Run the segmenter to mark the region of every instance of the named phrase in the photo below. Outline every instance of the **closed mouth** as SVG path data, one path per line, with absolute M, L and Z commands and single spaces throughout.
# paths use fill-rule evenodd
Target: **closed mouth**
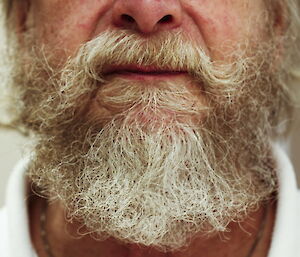
M 122 74 L 126 75 L 130 75 L 153 76 L 160 76 L 173 75 L 177 75 L 186 73 L 188 72 L 180 70 L 162 69 L 157 67 L 149 66 L 125 65 L 127 66 L 114 66 L 107 68 L 104 72 L 104 74 L 108 76 L 111 75 L 122 75 Z

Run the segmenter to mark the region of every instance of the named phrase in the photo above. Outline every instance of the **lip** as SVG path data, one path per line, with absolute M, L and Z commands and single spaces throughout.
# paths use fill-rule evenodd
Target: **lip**
M 112 66 L 107 68 L 103 73 L 107 76 L 118 76 L 126 78 L 139 80 L 156 79 L 166 79 L 178 76 L 187 74 L 187 72 L 183 70 L 173 70 L 166 68 L 164 69 L 153 66 L 147 66 L 129 65 L 126 65 L 122 66 Z

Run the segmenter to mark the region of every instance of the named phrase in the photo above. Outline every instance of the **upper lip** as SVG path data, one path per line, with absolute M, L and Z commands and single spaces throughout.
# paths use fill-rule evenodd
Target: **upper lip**
M 149 74 L 155 74 L 174 73 L 184 73 L 187 71 L 183 70 L 179 70 L 181 69 L 176 70 L 168 68 L 162 68 L 154 66 L 150 66 L 130 65 L 120 65 L 118 66 L 111 66 L 105 69 L 104 72 L 105 75 L 109 75 L 117 73 L 130 72 L 134 73 Z

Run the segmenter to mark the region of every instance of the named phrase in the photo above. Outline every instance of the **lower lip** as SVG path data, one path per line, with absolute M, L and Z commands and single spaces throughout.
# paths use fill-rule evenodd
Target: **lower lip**
M 156 73 L 150 73 L 126 72 L 114 72 L 116 73 L 112 73 L 108 76 L 116 76 L 121 77 L 126 79 L 135 80 L 165 80 L 179 77 L 180 76 L 187 75 L 187 73 L 185 72 L 174 72 Z

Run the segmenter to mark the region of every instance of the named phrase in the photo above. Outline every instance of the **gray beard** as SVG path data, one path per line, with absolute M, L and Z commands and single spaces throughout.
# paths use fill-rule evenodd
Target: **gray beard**
M 178 36 L 170 34 L 156 38 L 146 44 L 137 36 L 119 32 L 101 36 L 81 48 L 76 56 L 60 70 L 49 70 L 48 63 L 40 63 L 41 58 L 34 58 L 27 71 L 21 64 L 16 67 L 14 84 L 22 102 L 17 123 L 35 134 L 36 143 L 28 174 L 33 183 L 51 200 L 61 201 L 68 212 L 69 218 L 78 220 L 95 236 L 102 240 L 111 236 L 124 242 L 150 245 L 164 251 L 175 250 L 187 244 L 192 237 L 198 234 L 207 236 L 224 231 L 230 222 L 242 220 L 277 189 L 275 166 L 269 144 L 273 128 L 285 114 L 287 97 L 284 90 L 270 73 L 272 47 L 245 51 L 233 64 L 219 65 L 211 62 L 202 51 Z M 168 64 L 173 70 L 187 69 L 194 87 L 190 91 L 188 85 L 133 85 L 121 81 L 107 82 L 101 72 L 107 64 L 123 65 L 128 62 L 163 67 Z M 93 111 L 92 104 L 113 107 L 115 112 L 105 118 Z M 263 53 L 267 56 L 246 56 L 250 53 Z M 199 103 L 203 97 L 206 103 Z
M 100 129 L 88 124 L 85 131 L 81 121 L 79 126 L 71 129 L 50 141 L 41 139 L 35 149 L 36 155 L 31 164 L 29 175 L 36 184 L 41 186 L 52 200 L 61 200 L 67 208 L 69 218 L 79 220 L 92 233 L 102 240 L 111 236 L 124 242 L 141 244 L 155 247 L 163 251 L 171 251 L 185 246 L 194 235 L 208 236 L 225 231 L 228 224 L 233 221 L 241 221 L 263 201 L 269 198 L 276 188 L 275 168 L 273 164 L 267 139 L 264 134 L 259 134 L 257 130 L 246 128 L 227 131 L 222 127 L 215 127 L 217 115 L 212 115 L 202 125 L 187 118 L 184 122 L 178 121 L 175 115 L 166 115 L 162 109 L 150 104 L 158 101 L 147 97 L 148 103 L 142 107 L 139 103 L 117 116 Z M 224 132 L 231 136 L 224 139 Z

